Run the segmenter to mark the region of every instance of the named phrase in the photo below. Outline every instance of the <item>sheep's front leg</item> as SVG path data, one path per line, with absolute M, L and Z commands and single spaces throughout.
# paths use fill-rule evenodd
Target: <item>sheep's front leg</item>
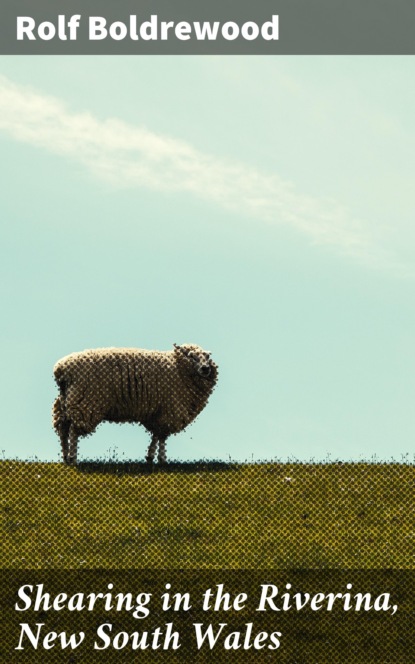
M 158 460 L 159 464 L 165 464 L 166 462 L 166 440 L 164 439 L 160 439 L 159 441 L 159 445 Z
M 147 463 L 153 463 L 154 459 L 155 452 L 158 444 L 158 439 L 157 437 L 154 433 L 152 436 L 150 445 L 149 445 L 147 453 L 146 458 Z
M 68 450 L 67 463 L 72 465 L 76 465 L 77 461 L 77 451 L 78 437 L 78 433 L 74 425 L 71 423 L 69 430 L 69 443 Z

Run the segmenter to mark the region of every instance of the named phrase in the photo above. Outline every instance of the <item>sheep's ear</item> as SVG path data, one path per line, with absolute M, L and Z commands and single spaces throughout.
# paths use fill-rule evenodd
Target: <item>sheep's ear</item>
M 179 353 L 180 353 L 180 355 L 187 358 L 188 356 L 189 358 L 189 349 L 184 346 L 179 346 L 181 345 L 174 344 L 175 351 Z

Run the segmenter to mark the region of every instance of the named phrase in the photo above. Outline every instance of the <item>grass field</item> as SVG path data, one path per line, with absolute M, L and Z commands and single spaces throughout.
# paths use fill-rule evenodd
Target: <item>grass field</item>
M 59 464 L 5 460 L 0 463 L 1 480 L 2 550 L 2 568 L 205 568 L 244 568 L 248 569 L 287 568 L 413 568 L 415 560 L 415 468 L 408 464 L 328 464 L 240 464 L 213 462 L 171 463 L 162 469 L 150 469 L 139 463 L 82 463 L 75 469 Z

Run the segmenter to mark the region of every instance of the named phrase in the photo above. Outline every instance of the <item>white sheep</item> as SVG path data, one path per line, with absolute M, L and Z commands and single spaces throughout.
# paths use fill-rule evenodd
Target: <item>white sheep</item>
M 148 462 L 152 462 L 158 445 L 158 461 L 163 464 L 166 460 L 165 444 L 168 436 L 180 432 L 190 424 L 204 408 L 217 381 L 218 367 L 210 358 L 210 353 L 193 344 L 175 345 L 172 351 L 158 351 L 130 348 L 102 348 L 73 353 L 59 360 L 54 367 L 54 376 L 60 391 L 53 408 L 53 425 L 60 438 L 64 463 L 76 464 L 78 438 L 92 434 L 101 422 L 136 423 L 143 425 L 152 435 L 146 458 Z

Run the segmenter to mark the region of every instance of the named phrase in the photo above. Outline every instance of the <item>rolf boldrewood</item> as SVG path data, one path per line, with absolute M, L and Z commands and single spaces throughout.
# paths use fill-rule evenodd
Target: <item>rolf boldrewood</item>
M 141 40 L 167 40 L 171 38 L 182 40 L 216 40 L 218 36 L 230 41 L 240 37 L 249 41 L 255 40 L 259 37 L 266 41 L 279 40 L 279 15 L 272 15 L 271 20 L 267 21 L 260 25 L 253 21 L 247 21 L 241 25 L 233 21 L 222 23 L 218 21 L 198 21 L 188 22 L 160 21 L 158 15 L 153 14 L 148 21 L 139 22 L 137 15 L 130 15 L 127 22 L 117 21 L 108 24 L 107 18 L 99 16 L 88 16 L 88 40 L 103 40 L 108 38 L 118 41 L 128 38 L 134 41 Z M 34 18 L 29 16 L 17 16 L 17 40 L 34 40 L 39 39 L 48 41 L 56 38 L 60 40 L 76 40 L 81 20 L 81 14 L 76 14 L 68 18 L 64 15 L 58 15 L 56 21 L 44 21 L 37 24 Z

